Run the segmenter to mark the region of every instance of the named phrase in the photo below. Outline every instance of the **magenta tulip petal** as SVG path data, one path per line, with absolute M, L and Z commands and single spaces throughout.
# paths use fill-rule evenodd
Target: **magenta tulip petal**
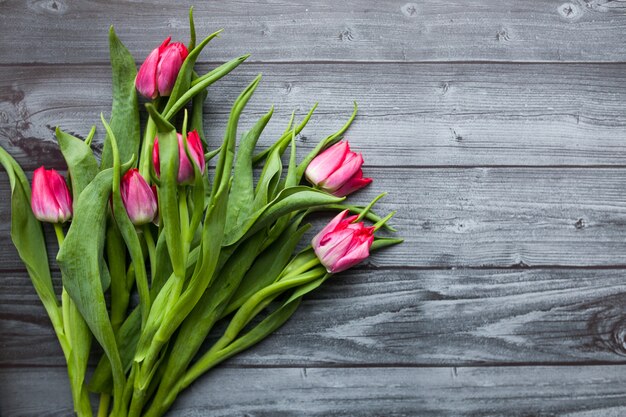
M 353 152 L 349 152 L 346 157 L 342 165 L 336 170 L 321 184 L 324 189 L 331 193 L 340 188 L 360 170 L 363 163 L 363 159 L 361 155 Z
M 164 96 L 169 96 L 172 90 L 183 62 L 183 59 L 178 48 L 173 44 L 171 44 L 166 47 L 159 60 L 157 71 L 157 82 L 159 95 Z
M 157 72 L 159 64 L 160 55 L 172 38 L 168 37 L 159 47 L 154 49 L 148 56 L 138 71 L 135 83 L 137 90 L 145 97 L 152 99 L 158 98 L 157 77 Z
M 312 245 L 315 249 L 315 247 L 319 246 L 319 242 L 323 239 L 325 235 L 335 230 L 338 224 L 340 224 L 347 215 L 349 211 L 345 210 L 338 214 L 312 239 Z
M 331 174 L 340 167 L 349 151 L 349 142 L 341 141 L 327 149 L 311 161 L 306 170 L 305 175 L 308 181 L 315 185 L 322 183 Z
M 157 210 L 157 202 L 153 191 L 137 169 L 133 168 L 126 172 L 121 181 L 120 187 L 120 191 L 123 203 L 126 209 L 128 215 L 132 223 L 137 226 L 149 223 L 154 220 Z
M 55 169 L 46 170 L 43 166 L 34 171 L 32 184 L 31 205 L 33 213 L 38 220 L 53 223 L 64 223 L 72 217 L 72 201 L 70 193 L 64 178 Z
M 338 197 L 343 197 L 352 193 L 366 186 L 372 182 L 372 178 L 363 178 L 362 170 L 360 168 L 359 171 L 351 178 L 337 190 L 332 193 L 334 195 Z

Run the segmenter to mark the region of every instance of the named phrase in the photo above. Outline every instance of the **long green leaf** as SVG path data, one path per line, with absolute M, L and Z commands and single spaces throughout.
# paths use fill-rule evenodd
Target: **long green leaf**
M 122 161 L 127 161 L 134 155 L 139 156 L 140 134 L 140 123 L 137 94 L 135 89 L 136 65 L 132 55 L 119 39 L 111 25 L 109 33 L 110 57 L 112 69 L 113 100 L 110 125 L 113 133 L 120 139 L 119 148 L 120 157 Z M 112 167 L 113 158 L 109 134 L 105 139 L 101 163 L 101 169 Z
M 90 147 L 87 142 L 73 136 L 63 131 L 57 127 L 55 132 L 60 149 L 67 164 L 72 184 L 73 199 L 76 200 L 82 191 L 96 175 L 99 171 L 97 162 Z M 94 127 L 89 136 L 93 137 Z
M 112 365 L 115 397 L 121 398 L 125 382 L 125 378 L 112 326 L 108 315 L 100 278 L 100 259 L 103 252 L 106 221 L 107 203 L 111 190 L 111 182 L 113 178 L 113 169 L 106 169 L 98 174 L 90 184 L 84 189 L 79 198 L 74 204 L 74 218 L 65 240 L 57 256 L 57 260 L 61 268 L 64 286 L 94 335 L 107 355 Z M 116 406 L 117 412 L 121 412 L 121 405 L 117 401 Z

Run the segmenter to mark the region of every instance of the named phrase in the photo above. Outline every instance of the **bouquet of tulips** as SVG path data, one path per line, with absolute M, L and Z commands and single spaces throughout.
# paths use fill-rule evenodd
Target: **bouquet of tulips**
M 364 260 L 373 251 L 402 241 L 376 235 L 392 216 L 379 217 L 370 210 L 381 195 L 364 208 L 344 204 L 345 196 L 372 182 L 362 174 L 363 156 L 350 150 L 348 142 L 340 140 L 356 115 L 356 110 L 341 129 L 325 138 L 299 162 L 296 157 L 296 135 L 307 125 L 315 107 L 296 125 L 292 115 L 283 134 L 271 146 L 257 153 L 256 144 L 274 110 L 270 109 L 237 142 L 239 118 L 261 79 L 255 78 L 233 103 L 222 144 L 211 146 L 204 142 L 203 105 L 209 86 L 244 62 L 247 56 L 238 57 L 200 76 L 193 67 L 203 48 L 221 32 L 215 32 L 196 45 L 193 17 L 190 10 L 191 39 L 188 45 L 167 39 L 147 57 L 137 73 L 135 61 L 111 28 L 109 36 L 113 81 L 113 103 L 109 121 L 100 116 L 106 137 L 98 159 L 92 149 L 95 125 L 84 140 L 57 129 L 56 138 L 67 165 L 69 184 L 60 173 L 42 167 L 33 172 L 32 189 L 22 169 L 6 151 L 0 148 L 0 162 L 9 174 L 12 196 L 12 239 L 51 321 L 66 359 L 75 412 L 80 416 L 93 416 L 89 392 L 101 394 L 97 416 L 163 416 L 181 391 L 217 364 L 266 338 L 295 312 L 302 297 L 334 275 Z M 59 244 L 56 259 L 62 275 L 62 292 L 57 295 L 52 283 L 46 243 L 42 223 L 52 223 Z M 305 235 L 311 225 L 304 222 L 313 211 L 339 212 L 309 242 Z M 88 382 L 85 374 L 94 338 L 104 353 Z M 147 122 L 141 130 L 137 91 L 146 98 Z

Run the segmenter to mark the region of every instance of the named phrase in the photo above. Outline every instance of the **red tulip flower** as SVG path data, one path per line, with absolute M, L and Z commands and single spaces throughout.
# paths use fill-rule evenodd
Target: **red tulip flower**
M 337 215 L 326 227 L 313 238 L 312 242 L 312 246 L 316 254 L 329 273 L 337 273 L 345 270 L 357 264 L 369 256 L 369 250 L 374 240 L 374 227 L 366 227 L 363 222 L 354 223 L 357 217 L 356 215 L 347 217 L 348 209 Z
M 63 223 L 69 220 L 72 216 L 72 199 L 64 177 L 53 169 L 47 170 L 42 166 L 34 171 L 32 183 L 31 208 L 36 218 L 41 221 L 52 223 Z
M 182 134 L 177 133 L 178 141 L 179 165 L 177 180 L 179 184 L 188 184 L 194 181 L 194 170 L 192 164 L 185 151 Z M 189 151 L 193 161 L 198 167 L 201 173 L 203 174 L 205 170 L 205 162 L 201 139 L 200 138 L 197 131 L 195 130 L 187 134 L 187 142 Z M 157 175 L 160 175 L 160 164 L 159 153 L 158 138 L 155 138 L 153 150 L 153 162 Z
M 346 141 L 340 141 L 323 152 L 311 161 L 305 172 L 306 178 L 314 185 L 336 196 L 343 197 L 367 185 L 372 182 L 372 178 L 363 178 L 362 166 L 363 164 L 363 159 L 361 154 L 350 151 L 349 143 Z
M 184 44 L 179 42 L 170 43 L 171 37 L 168 37 L 160 46 L 152 51 L 141 66 L 138 72 L 135 82 L 137 90 L 144 96 L 151 99 L 155 99 L 159 96 L 169 96 L 172 90 L 181 67 L 188 54 L 188 50 Z
M 141 175 L 137 169 L 134 168 L 127 171 L 121 180 L 120 189 L 121 197 L 127 213 L 132 223 L 137 226 L 149 223 L 154 219 L 157 213 L 157 200 L 153 191 L 146 181 Z

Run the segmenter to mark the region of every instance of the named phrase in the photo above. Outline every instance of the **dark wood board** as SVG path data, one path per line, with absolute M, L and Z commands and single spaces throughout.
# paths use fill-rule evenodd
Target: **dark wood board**
M 354 149 L 364 153 L 366 174 L 375 178 L 374 184 L 350 199 L 363 204 L 383 190 L 391 193 L 379 204 L 380 211 L 398 210 L 394 223 L 407 242 L 377 255 L 308 296 L 294 317 L 265 342 L 228 361 L 192 386 L 176 404 L 171 416 L 538 416 L 585 417 L 625 415 L 626 317 L 626 32 L 626 4 L 619 0 L 569 0 L 369 1 L 341 2 L 260 1 L 194 2 L 199 37 L 224 26 L 225 33 L 210 44 L 199 61 L 202 72 L 238 55 L 252 53 L 250 60 L 211 88 L 205 111 L 207 134 L 212 147 L 221 140 L 232 101 L 256 74 L 263 72 L 263 81 L 241 119 L 245 130 L 274 103 L 276 112 L 259 144 L 264 147 L 282 131 L 292 110 L 301 118 L 316 101 L 320 108 L 297 142 L 299 157 L 346 121 L 355 99 L 360 105 L 359 116 L 347 136 Z M 6 0 L 0 6 L 0 143 L 30 172 L 40 165 L 65 169 L 52 134 L 56 125 L 82 137 L 111 104 L 107 30 L 112 23 L 139 63 L 167 35 L 186 41 L 188 1 L 145 0 L 133 1 Z M 8 179 L 0 173 L 0 178 L 0 265 L 0 416 L 72 416 L 66 370 L 51 327 L 9 238 Z M 314 218 L 314 229 L 323 225 L 324 217 Z M 102 146 L 101 128 L 94 147 Z M 61 283 L 55 267 L 55 285 Z

